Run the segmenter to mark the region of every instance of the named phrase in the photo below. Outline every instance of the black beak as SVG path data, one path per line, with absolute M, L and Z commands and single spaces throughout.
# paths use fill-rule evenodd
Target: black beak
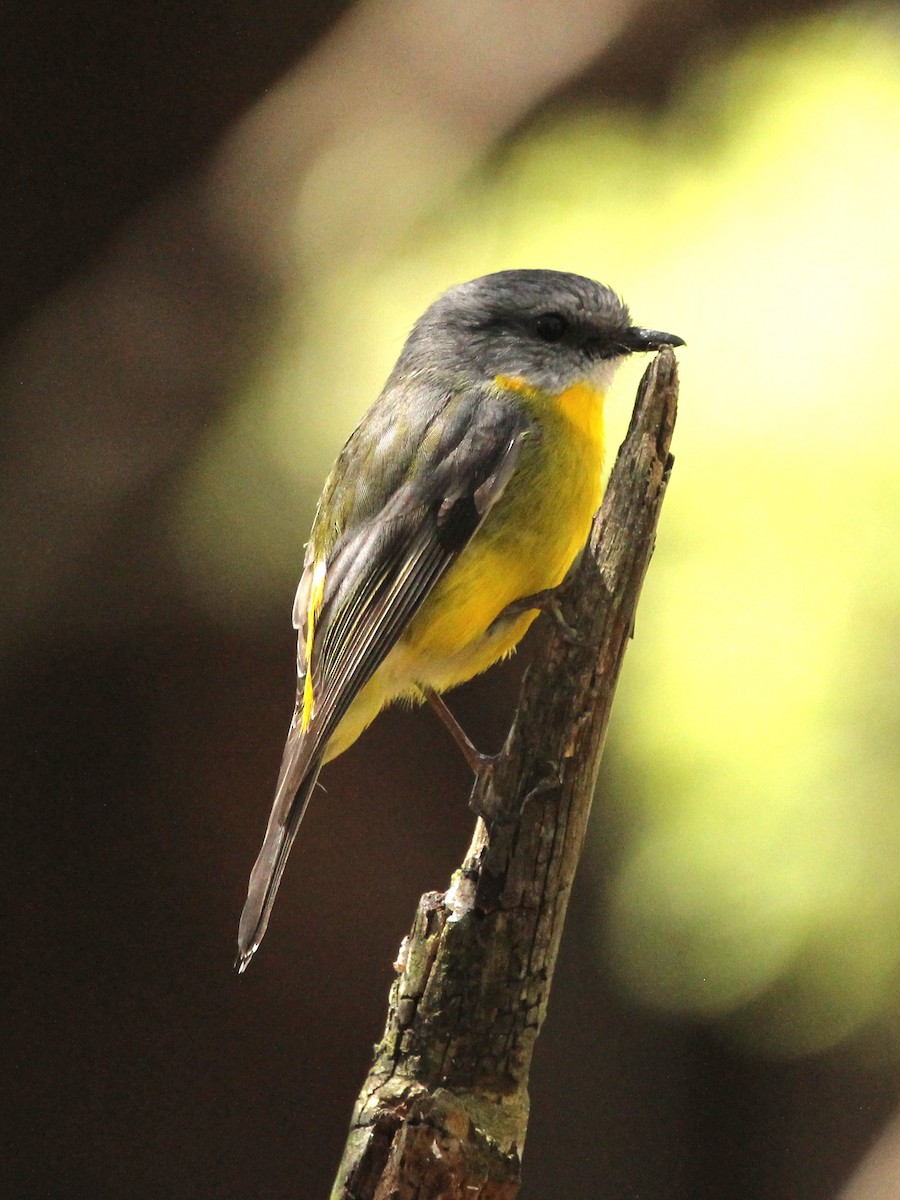
M 686 345 L 684 340 L 676 335 L 640 327 L 629 327 L 622 337 L 622 345 L 630 352 L 643 352 L 657 350 L 664 346 L 678 347 Z

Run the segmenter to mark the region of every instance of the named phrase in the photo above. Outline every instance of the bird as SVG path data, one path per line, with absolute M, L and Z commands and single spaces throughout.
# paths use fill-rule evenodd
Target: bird
M 288 856 L 323 765 L 345 751 L 384 707 L 395 701 L 431 702 L 477 772 L 485 761 L 459 729 L 440 695 L 510 655 L 582 551 L 602 496 L 605 396 L 617 367 L 630 354 L 685 345 L 681 337 L 632 324 L 627 306 L 611 288 L 579 274 L 545 269 L 509 269 L 453 286 L 432 303 L 415 324 L 383 389 L 340 451 L 319 499 L 292 612 L 297 635 L 297 693 L 264 841 L 252 870 L 239 928 L 236 970 L 245 971 L 264 936 Z

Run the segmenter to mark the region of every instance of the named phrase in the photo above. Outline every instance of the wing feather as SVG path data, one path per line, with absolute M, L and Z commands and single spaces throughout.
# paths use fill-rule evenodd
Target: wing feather
M 398 486 L 379 508 L 342 533 L 327 560 L 315 554 L 315 526 L 295 603 L 294 619 L 298 629 L 298 694 L 263 846 L 252 873 L 240 927 L 238 966 L 243 970 L 262 938 L 290 848 L 308 803 L 326 747 L 357 695 L 378 669 L 435 586 L 471 539 L 513 476 L 524 439 L 532 427 L 519 405 L 492 392 L 462 392 L 443 408 L 440 436 L 429 438 L 427 424 Z M 364 425 L 354 434 L 356 456 L 365 458 L 366 446 L 360 443 Z M 324 505 L 316 520 L 331 518 Z

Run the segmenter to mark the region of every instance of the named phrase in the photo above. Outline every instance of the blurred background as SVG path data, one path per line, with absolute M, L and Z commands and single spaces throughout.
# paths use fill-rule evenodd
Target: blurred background
M 523 1200 L 583 1196 L 598 1200 L 882 1200 L 900 1195 L 900 737 L 900 470 L 896 333 L 900 319 L 900 22 L 896 8 L 805 0 L 375 0 L 127 6 L 92 0 L 78 7 L 8 5 L 3 14 L 0 550 L 6 579 L 1 637 L 7 905 L 3 1194 L 13 1197 L 311 1197 L 327 1195 L 372 1044 L 381 1035 L 392 963 L 421 891 L 445 888 L 471 834 L 466 768 L 429 713 L 388 713 L 326 773 L 291 860 L 265 946 L 245 978 L 231 975 L 237 919 L 264 825 L 295 690 L 291 602 L 316 497 L 333 456 L 379 388 L 417 314 L 452 282 L 508 266 L 558 267 L 593 276 L 623 292 L 636 320 L 685 337 L 676 465 L 620 691 L 547 1023 L 536 1053 Z M 452 704 L 480 747 L 498 747 L 539 628 L 516 660 L 459 691 Z M 611 446 L 624 432 L 641 363 L 623 368 L 610 406 Z

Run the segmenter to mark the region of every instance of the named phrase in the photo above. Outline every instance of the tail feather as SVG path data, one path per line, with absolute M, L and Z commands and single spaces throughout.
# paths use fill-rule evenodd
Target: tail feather
M 279 885 L 290 851 L 318 778 L 322 763 L 320 757 L 309 764 L 285 816 L 283 812 L 284 806 L 276 801 L 270 817 L 262 847 L 251 872 L 247 896 L 239 922 L 238 951 L 234 967 L 239 974 L 245 971 L 264 936 Z

